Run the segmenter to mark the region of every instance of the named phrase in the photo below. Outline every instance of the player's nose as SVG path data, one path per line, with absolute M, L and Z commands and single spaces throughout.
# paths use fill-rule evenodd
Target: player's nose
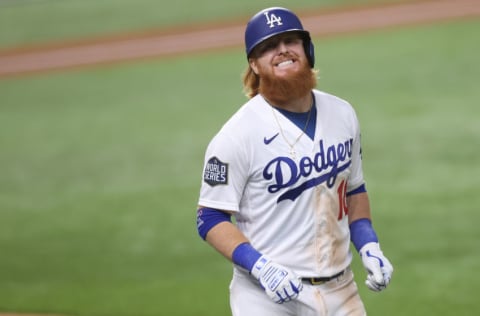
M 280 53 L 284 53 L 288 51 L 287 45 L 286 45 L 284 41 L 280 41 L 277 46 L 277 51 Z

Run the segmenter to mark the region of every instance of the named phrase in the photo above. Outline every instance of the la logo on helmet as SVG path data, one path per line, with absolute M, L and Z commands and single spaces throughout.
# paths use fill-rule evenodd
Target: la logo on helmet
M 264 14 L 266 18 L 267 22 L 266 23 L 271 27 L 269 28 L 273 28 L 275 23 L 277 24 L 277 26 L 283 25 L 281 17 L 277 17 L 274 13 L 271 14 L 270 15 L 268 11 L 266 12 L 264 12 Z

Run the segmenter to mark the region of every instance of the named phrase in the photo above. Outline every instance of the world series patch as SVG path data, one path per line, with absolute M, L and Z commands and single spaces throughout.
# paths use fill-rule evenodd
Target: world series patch
M 226 185 L 228 182 L 228 164 L 221 161 L 216 157 L 213 157 L 208 160 L 204 172 L 204 181 L 212 186 L 219 185 Z

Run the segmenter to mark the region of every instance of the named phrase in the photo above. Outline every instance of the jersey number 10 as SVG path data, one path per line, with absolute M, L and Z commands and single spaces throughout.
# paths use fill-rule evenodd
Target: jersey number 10
M 340 185 L 337 191 L 338 192 L 339 206 L 338 220 L 340 221 L 343 217 L 348 215 L 348 211 L 346 195 L 347 185 L 347 181 L 343 180 Z

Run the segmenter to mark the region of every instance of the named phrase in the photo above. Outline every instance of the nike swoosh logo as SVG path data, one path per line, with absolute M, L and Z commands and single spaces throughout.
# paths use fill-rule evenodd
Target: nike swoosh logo
M 264 137 L 264 144 L 267 145 L 271 143 L 279 134 L 278 132 L 277 134 L 276 134 L 270 138 L 268 138 Z

